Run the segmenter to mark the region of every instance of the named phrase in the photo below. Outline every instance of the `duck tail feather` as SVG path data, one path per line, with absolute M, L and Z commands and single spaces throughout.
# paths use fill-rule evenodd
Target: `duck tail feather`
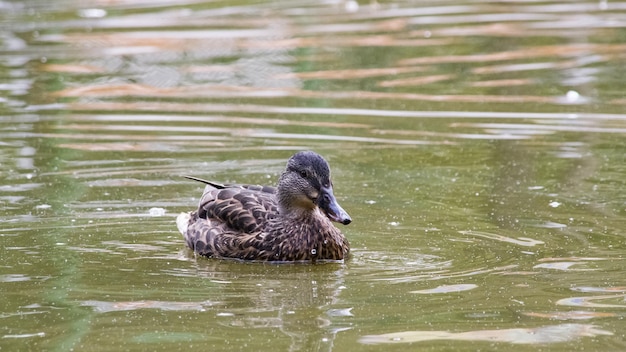
M 190 213 L 180 213 L 177 217 L 176 221 L 177 227 L 179 231 L 184 237 L 186 233 L 187 233 L 189 224 L 190 217 Z
M 222 189 L 226 188 L 226 186 L 222 184 L 205 180 L 203 179 L 192 176 L 184 175 L 185 178 L 203 183 L 213 187 L 217 189 Z

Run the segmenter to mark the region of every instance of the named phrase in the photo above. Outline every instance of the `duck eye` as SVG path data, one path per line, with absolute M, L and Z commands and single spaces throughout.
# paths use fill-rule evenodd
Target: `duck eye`
M 306 170 L 301 170 L 300 172 L 300 176 L 303 178 L 307 178 L 308 175 Z

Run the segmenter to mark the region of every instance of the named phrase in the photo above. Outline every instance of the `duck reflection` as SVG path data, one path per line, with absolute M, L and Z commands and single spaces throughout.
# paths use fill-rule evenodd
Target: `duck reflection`
M 350 307 L 343 307 L 339 304 L 339 296 L 345 288 L 344 283 L 345 267 L 344 263 L 332 263 L 321 265 L 309 265 L 291 264 L 283 265 L 205 260 L 198 258 L 197 262 L 197 276 L 211 280 L 215 285 L 214 296 L 210 298 L 223 303 L 215 307 L 219 325 L 242 329 L 236 335 L 244 339 L 248 337 L 247 329 L 267 329 L 269 334 L 274 336 L 270 341 L 275 348 L 281 347 L 281 337 L 289 337 L 289 351 L 332 351 L 335 338 L 340 331 L 350 329 L 349 324 L 344 318 L 352 316 Z

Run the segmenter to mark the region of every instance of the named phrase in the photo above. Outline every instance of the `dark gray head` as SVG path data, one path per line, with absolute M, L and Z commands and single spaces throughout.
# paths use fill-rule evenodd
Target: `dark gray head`
M 329 165 L 323 157 L 316 153 L 311 151 L 305 151 L 294 154 L 287 163 L 286 169 L 281 175 L 278 186 L 278 201 L 282 212 L 314 210 L 317 206 L 331 220 L 347 225 L 351 222 L 351 218 L 347 213 L 338 203 L 334 196 L 333 191 Z

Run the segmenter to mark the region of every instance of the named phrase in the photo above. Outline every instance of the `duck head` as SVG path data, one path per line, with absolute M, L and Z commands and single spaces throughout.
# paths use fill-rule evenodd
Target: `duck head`
M 300 214 L 315 210 L 315 208 L 319 208 L 330 220 L 347 225 L 352 221 L 349 215 L 338 203 L 333 193 L 332 183 L 330 177 L 330 169 L 328 164 L 324 158 L 318 154 L 311 151 L 305 151 L 294 154 L 287 163 L 286 169 L 281 175 L 279 180 L 277 194 L 280 210 L 282 214 L 291 213 Z

